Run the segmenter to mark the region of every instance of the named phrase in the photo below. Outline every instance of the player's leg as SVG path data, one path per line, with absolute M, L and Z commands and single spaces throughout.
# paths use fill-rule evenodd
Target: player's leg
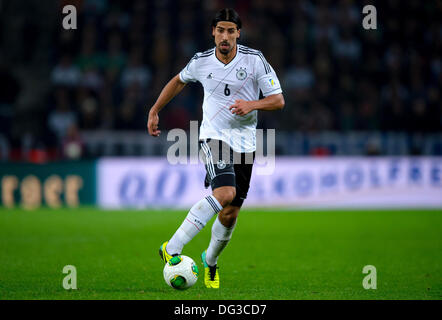
M 214 215 L 222 210 L 222 206 L 214 196 L 210 195 L 195 203 L 189 211 L 185 219 L 169 241 L 164 243 L 163 244 L 160 249 L 160 256 L 166 263 L 173 255 L 181 254 L 183 247 L 199 233 L 203 229 L 206 224 Z
M 220 255 L 229 242 L 236 225 L 238 215 L 244 200 L 246 199 L 250 183 L 254 156 L 254 153 L 252 156 L 252 163 L 244 163 L 244 159 L 240 164 L 235 164 L 236 188 L 236 196 L 228 206 L 224 207 L 222 211 L 220 211 L 212 226 L 212 231 L 211 238 L 208 249 L 202 254 L 202 258 L 205 269 L 205 285 L 209 288 L 219 288 L 219 272 L 217 266 L 217 262 Z
M 235 184 L 233 163 L 229 164 L 230 160 L 220 165 L 218 158 L 221 153 L 217 152 L 221 149 L 221 143 L 215 140 L 208 144 L 206 141 L 201 147 L 205 154 L 205 164 L 207 173 L 210 177 L 210 183 L 212 186 L 213 194 L 202 199 L 191 208 L 183 222 L 169 241 L 164 243 L 160 249 L 160 257 L 166 262 L 174 255 L 181 254 L 183 247 L 200 232 L 209 220 L 231 202 L 235 197 Z M 213 153 L 215 154 L 216 158 L 214 158 Z M 213 163 L 217 163 L 216 167 Z
M 202 253 L 201 257 L 205 271 L 204 283 L 207 288 L 219 288 L 220 282 L 219 273 L 219 269 L 217 265 L 218 258 L 231 239 L 235 227 L 238 214 L 241 208 L 237 206 L 228 205 L 219 213 L 212 226 L 210 243 L 208 249 Z
M 217 265 L 217 261 L 219 256 L 228 243 L 232 235 L 236 222 L 236 218 L 238 215 L 240 208 L 235 206 L 227 205 L 218 215 L 212 226 L 210 243 L 208 249 L 202 253 L 201 257 L 205 270 L 205 276 L 204 281 L 207 288 L 219 288 L 219 274 Z
M 226 246 L 230 240 L 233 232 L 236 225 L 236 221 L 241 208 L 237 206 L 228 205 L 219 213 L 212 226 L 212 233 L 210 243 L 206 255 L 206 261 L 208 265 L 212 266 L 216 265 L 219 256 Z

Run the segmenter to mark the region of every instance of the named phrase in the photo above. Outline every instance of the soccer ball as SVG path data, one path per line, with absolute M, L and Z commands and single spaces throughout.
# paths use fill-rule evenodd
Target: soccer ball
M 175 289 L 180 290 L 185 290 L 193 286 L 197 282 L 199 273 L 198 268 L 196 264 L 193 259 L 187 256 L 183 255 L 179 255 L 171 258 L 168 263 L 166 263 L 163 270 L 163 274 L 165 282 L 170 286 Z

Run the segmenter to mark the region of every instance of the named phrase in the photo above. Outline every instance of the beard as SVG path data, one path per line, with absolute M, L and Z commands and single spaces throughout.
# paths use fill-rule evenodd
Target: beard
M 225 42 L 224 43 L 220 43 L 219 45 L 219 49 L 220 53 L 224 54 L 222 55 L 227 55 L 231 50 L 230 44 L 229 44 Z M 222 47 L 222 45 L 226 45 L 229 47 Z

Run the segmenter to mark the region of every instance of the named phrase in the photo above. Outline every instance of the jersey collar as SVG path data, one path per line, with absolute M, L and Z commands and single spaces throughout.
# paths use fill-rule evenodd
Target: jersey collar
M 232 65 L 234 65 L 239 56 L 239 46 L 237 43 L 236 48 L 236 52 L 234 57 L 230 62 L 226 64 L 224 63 L 220 60 L 218 58 L 216 55 L 216 46 L 213 55 L 214 59 L 216 60 L 218 64 L 224 68 L 227 68 L 231 66 Z

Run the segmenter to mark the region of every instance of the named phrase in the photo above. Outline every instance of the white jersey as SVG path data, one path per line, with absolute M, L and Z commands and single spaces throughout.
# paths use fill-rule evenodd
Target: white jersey
M 204 89 L 203 118 L 200 129 L 200 139 L 217 139 L 226 142 L 235 152 L 252 152 L 256 150 L 256 137 L 257 111 L 255 110 L 244 116 L 232 114 L 229 108 L 237 99 L 248 100 L 258 100 L 260 91 L 266 96 L 277 94 L 282 92 L 279 81 L 274 70 L 267 62 L 261 52 L 238 44 L 236 55 L 230 63 L 225 64 L 218 59 L 215 54 L 216 47 L 196 54 L 179 74 L 180 80 L 185 83 L 199 81 Z

